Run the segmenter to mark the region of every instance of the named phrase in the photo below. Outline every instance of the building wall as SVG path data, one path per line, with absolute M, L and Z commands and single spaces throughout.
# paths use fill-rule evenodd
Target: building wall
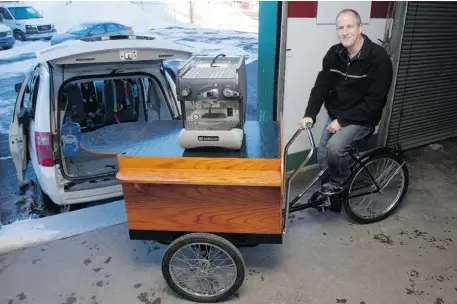
M 323 56 L 332 45 L 338 43 L 336 29 L 334 21 L 338 12 L 345 8 L 353 8 L 361 14 L 363 26 L 363 31 L 372 41 L 379 42 L 378 38 L 383 39 L 385 30 L 388 2 L 357 2 L 353 1 L 335 2 L 300 1 L 298 2 L 288 2 L 288 10 L 285 71 L 284 104 L 284 129 L 285 142 L 289 141 L 298 128 L 298 121 L 303 117 L 307 104 L 309 95 L 317 75 L 321 68 Z M 315 141 L 318 146 L 324 122 L 326 118 L 326 109 L 322 107 L 313 131 Z M 289 149 L 289 154 L 309 149 L 310 145 L 304 132 Z

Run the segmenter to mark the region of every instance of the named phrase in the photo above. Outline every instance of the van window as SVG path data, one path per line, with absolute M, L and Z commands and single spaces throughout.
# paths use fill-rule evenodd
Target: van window
M 29 7 L 10 7 L 9 10 L 13 16 L 15 20 L 35 19 L 37 19 L 42 18 L 41 14 L 32 7 L 28 6 Z
M 35 115 L 37 102 L 39 90 L 40 90 L 40 80 L 39 76 L 37 76 L 36 81 L 34 85 L 32 96 L 32 103 L 31 107 L 33 110 L 33 120 Z
M 3 19 L 7 20 L 11 20 L 13 19 L 12 17 L 6 9 L 2 7 L 0 7 L 0 15 Z
M 25 107 L 31 115 L 31 118 L 34 119 L 36 107 L 38 93 L 39 83 L 39 74 L 36 72 L 39 70 L 35 70 L 35 72 L 33 76 L 32 76 L 27 84 L 28 88 L 24 94 L 22 101 L 22 106 L 20 107 Z

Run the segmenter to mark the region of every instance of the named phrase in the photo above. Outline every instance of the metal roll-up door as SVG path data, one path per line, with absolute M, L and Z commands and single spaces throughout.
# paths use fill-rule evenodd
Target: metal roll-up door
M 408 2 L 400 53 L 398 70 L 393 97 L 392 109 L 387 138 L 387 146 L 393 146 L 397 143 L 404 149 L 409 149 L 457 136 L 457 130 L 455 126 L 457 122 L 457 2 Z

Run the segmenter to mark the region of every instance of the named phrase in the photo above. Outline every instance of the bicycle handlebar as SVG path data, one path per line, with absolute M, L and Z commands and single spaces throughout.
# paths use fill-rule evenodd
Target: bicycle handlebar
M 305 129 L 306 129 L 308 133 L 308 136 L 311 146 L 312 151 L 315 147 L 314 137 L 313 136 L 311 130 L 313 126 L 310 122 L 305 125 Z M 289 147 L 294 141 L 298 136 L 304 129 L 298 129 L 286 145 L 285 148 L 284 155 L 287 155 L 287 151 Z
M 285 213 L 284 215 L 286 218 L 283 223 L 283 232 L 285 232 L 287 227 L 287 222 L 288 222 L 287 218 L 289 209 L 289 200 L 290 188 L 292 180 L 298 173 L 301 168 L 308 162 L 312 155 L 315 149 L 315 144 L 313 135 L 311 131 L 313 125 L 308 122 L 305 126 L 306 131 L 307 129 L 308 136 L 311 146 L 310 152 L 306 158 L 293 172 L 288 178 L 285 178 L 287 181 L 284 186 L 284 194 L 283 198 L 285 205 Z M 298 136 L 304 129 L 300 128 L 295 133 L 286 145 L 284 149 L 284 153 L 283 166 L 284 170 L 287 170 L 287 162 L 288 150 L 290 146 L 295 140 Z

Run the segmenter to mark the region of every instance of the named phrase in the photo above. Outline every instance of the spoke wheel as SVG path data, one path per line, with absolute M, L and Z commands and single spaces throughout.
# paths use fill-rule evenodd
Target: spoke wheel
M 409 173 L 404 159 L 392 154 L 393 155 L 379 155 L 372 157 L 365 161 L 365 168 L 362 167 L 357 169 L 353 172 L 349 187 L 346 193 L 344 207 L 346 212 L 350 218 L 359 223 L 365 224 L 377 222 L 386 218 L 396 210 L 401 203 L 406 193 L 409 181 Z M 377 187 L 370 177 L 370 174 L 382 190 L 377 192 Z
M 208 303 L 221 301 L 233 295 L 243 283 L 245 276 L 245 265 L 240 252 L 234 245 L 225 239 L 216 235 L 200 233 L 193 233 L 181 237 L 172 242 L 165 253 L 162 264 L 162 272 L 167 283 L 176 293 L 189 300 Z

